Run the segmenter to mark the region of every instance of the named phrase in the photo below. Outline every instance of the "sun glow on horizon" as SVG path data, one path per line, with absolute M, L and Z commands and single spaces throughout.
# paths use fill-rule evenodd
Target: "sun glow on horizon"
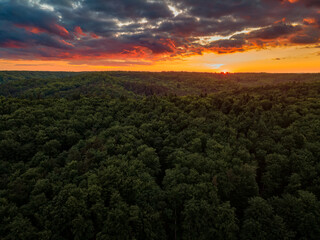
M 285 47 L 273 49 L 264 49 L 257 51 L 249 51 L 241 53 L 223 54 L 206 53 L 202 55 L 186 57 L 182 59 L 175 59 L 162 61 L 148 62 L 136 60 L 135 61 L 123 59 L 121 61 L 109 59 L 104 60 L 106 65 L 100 65 L 99 59 L 94 63 L 90 60 L 77 61 L 67 60 L 56 60 L 52 61 L 48 60 L 10 60 L 0 59 L 0 70 L 19 70 L 42 71 L 153 71 L 157 72 L 166 71 L 212 72 L 224 72 L 228 73 L 245 72 L 259 72 L 282 73 L 292 72 L 292 73 L 315 72 L 320 72 L 320 51 L 318 47 L 310 48 Z
M 288 48 L 264 49 L 257 51 L 251 51 L 228 54 L 222 54 L 206 53 L 202 55 L 196 55 L 179 59 L 151 61 L 146 61 L 142 59 L 123 59 L 119 60 L 115 59 L 110 59 L 68 60 L 14 60 L 0 59 L 0 70 L 19 70 L 42 71 L 153 71 L 157 72 L 164 71 L 178 71 L 201 72 L 221 72 L 225 73 L 229 72 L 262 72 L 279 73 L 290 72 L 294 73 L 313 72 L 320 72 L 320 51 L 318 47 L 310 48 L 286 47 Z

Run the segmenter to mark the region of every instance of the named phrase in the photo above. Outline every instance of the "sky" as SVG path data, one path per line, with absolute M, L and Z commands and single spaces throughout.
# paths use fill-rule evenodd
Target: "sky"
M 320 0 L 0 0 L 0 70 L 82 71 L 107 71 L 111 70 L 146 71 L 251 72 L 320 72 Z

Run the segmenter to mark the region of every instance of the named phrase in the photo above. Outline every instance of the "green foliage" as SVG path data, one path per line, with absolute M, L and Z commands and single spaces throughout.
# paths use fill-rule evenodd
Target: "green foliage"
M 230 74 L 226 76 L 207 73 L 142 73 L 136 72 L 80 73 L 1 72 L 0 101 L 0 239 L 206 239 L 320 239 L 320 91 L 319 74 Z
M 275 214 L 274 210 L 270 204 L 264 199 L 259 197 L 256 197 L 249 200 L 249 207 L 245 211 L 245 219 L 242 226 L 241 235 L 241 239 L 259 239 L 263 240 L 276 239 L 292 239 L 293 235 L 291 232 L 286 229 L 286 225 L 281 217 Z

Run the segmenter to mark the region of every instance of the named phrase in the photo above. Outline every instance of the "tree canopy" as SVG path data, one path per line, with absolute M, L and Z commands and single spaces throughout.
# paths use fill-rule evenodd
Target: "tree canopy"
M 122 72 L 100 73 L 55 73 L 1 72 L 0 76 L 10 76 L 0 86 L 0 239 L 227 239 L 320 239 L 320 74 L 231 74 L 223 77 L 218 74 L 176 73 L 130 73 Z

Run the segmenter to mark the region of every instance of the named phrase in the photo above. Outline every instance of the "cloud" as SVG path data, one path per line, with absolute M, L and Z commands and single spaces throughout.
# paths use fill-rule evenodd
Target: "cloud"
M 301 0 L 301 2 L 303 2 L 306 6 L 311 7 L 320 7 L 320 2 L 317 0 Z
M 301 44 L 313 44 L 318 42 L 319 40 L 319 34 L 317 33 L 318 34 L 306 35 L 297 35 L 292 37 L 291 40 L 292 43 Z
M 277 57 L 279 58 L 273 58 L 272 60 L 278 61 L 286 59 L 285 57 L 281 58 Z
M 22 5 L 15 1 L 8 2 L 0 3 L 0 17 L 1 25 L 11 24 L 15 24 L 15 26 L 24 26 L 32 28 L 36 28 L 41 31 L 45 31 L 54 35 L 57 35 L 61 37 L 66 37 L 70 34 L 65 28 L 59 24 L 59 17 L 52 12 L 27 5 Z
M 147 66 L 152 64 L 152 62 L 148 61 L 128 61 L 124 59 L 122 60 L 116 59 L 118 60 L 114 60 L 110 59 L 112 60 L 102 60 L 96 61 L 94 60 L 89 62 L 87 61 L 79 60 L 71 62 L 70 61 L 70 65 L 87 65 L 98 66 L 107 67 L 124 66 L 130 66 L 143 65 Z
M 320 31 L 314 28 L 309 26 L 304 29 L 304 31 L 302 31 L 295 35 L 291 37 L 290 42 L 296 44 L 312 44 L 319 43 L 320 37 Z
M 225 64 L 208 64 L 206 65 L 213 69 L 218 69 Z
M 218 40 L 211 43 L 207 46 L 206 45 L 206 49 L 208 49 L 214 52 L 222 54 L 223 53 L 227 53 L 240 52 L 244 51 L 244 46 L 246 45 L 246 41 L 244 37 L 240 37 L 236 36 L 238 37 L 233 37 L 229 39 L 222 40 Z
M 83 36 L 87 36 L 87 34 L 85 34 L 82 30 L 80 26 L 76 26 L 74 29 L 74 31 L 77 37 Z
M 96 0 L 83 1 L 83 7 L 92 11 L 100 12 L 103 14 L 107 14 L 111 16 L 115 17 L 119 19 L 140 19 L 138 18 L 156 19 L 170 17 L 173 15 L 168 6 L 164 1 L 160 1 L 154 0 L 156 1 L 134 0 L 110 0 L 106 1 Z
M 256 38 L 266 40 L 275 39 L 297 32 L 301 30 L 301 27 L 299 26 L 293 26 L 289 24 L 281 23 L 279 24 L 277 24 L 263 28 L 250 32 L 248 38 Z
M 316 0 L 301 0 L 297 1 L 279 0 L 226 0 L 222 1 L 204 0 L 102 0 L 12 0 L 10 1 L 0 1 L 0 59 L 48 59 L 76 61 L 83 60 L 92 62 L 113 59 L 109 64 L 139 63 L 156 61 L 202 54 L 206 52 L 213 52 L 219 54 L 225 54 L 269 47 L 320 44 L 320 2 Z M 122 61 L 113 61 L 115 58 Z

